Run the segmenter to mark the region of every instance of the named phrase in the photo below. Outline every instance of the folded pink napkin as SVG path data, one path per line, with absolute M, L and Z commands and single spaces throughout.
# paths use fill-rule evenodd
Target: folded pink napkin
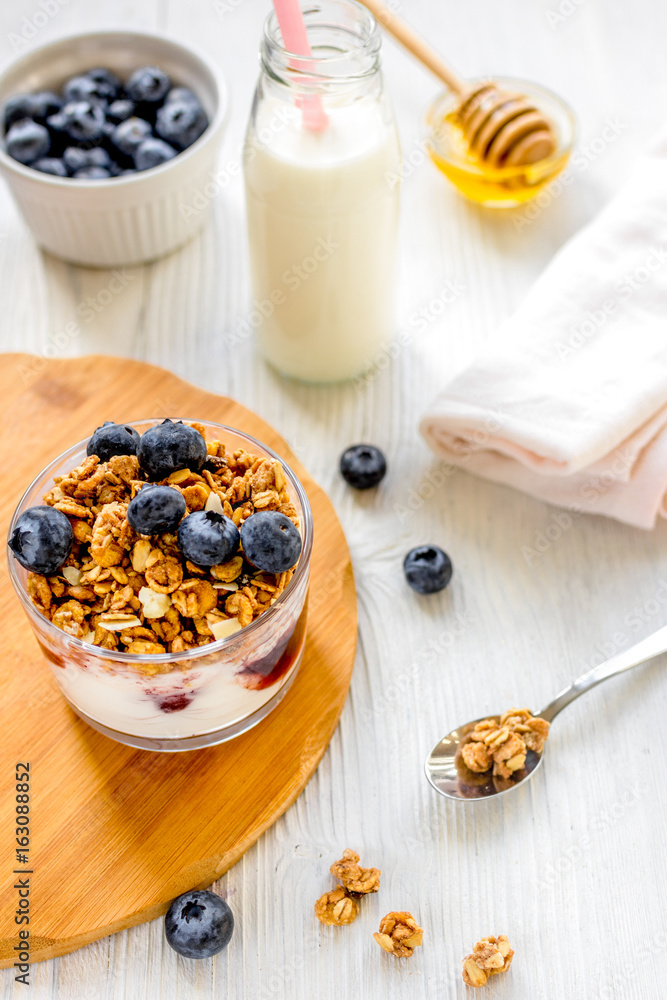
M 471 472 L 514 487 L 540 499 L 581 512 L 604 514 L 643 528 L 654 527 L 658 514 L 667 517 L 667 137 L 638 163 L 634 175 L 595 220 L 565 245 L 546 269 L 515 314 L 497 332 L 471 367 L 450 382 L 429 408 L 419 425 L 425 438 L 436 453 Z

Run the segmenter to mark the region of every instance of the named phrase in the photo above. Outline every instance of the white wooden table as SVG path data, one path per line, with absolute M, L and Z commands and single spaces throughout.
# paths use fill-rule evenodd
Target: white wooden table
M 238 921 L 233 943 L 217 960 L 194 963 L 178 958 L 164 943 L 161 919 L 98 942 L 68 956 L 33 966 L 31 996 L 39 1000 L 210 1000 L 437 1000 L 471 995 L 460 978 L 460 960 L 482 934 L 507 933 L 517 954 L 511 973 L 487 987 L 496 1000 L 637 1000 L 664 995 L 667 948 L 664 764 L 667 696 L 664 659 L 599 688 L 558 719 L 543 772 L 522 793 L 469 807 L 442 800 L 426 784 L 421 763 L 432 742 L 459 721 L 518 703 L 536 708 L 613 648 L 624 648 L 667 622 L 667 526 L 648 534 L 603 519 L 581 516 L 529 566 L 521 551 L 554 524 L 556 509 L 438 465 L 415 432 L 425 402 L 514 308 L 558 247 L 596 212 L 623 179 L 639 149 L 665 117 L 667 7 L 656 0 L 533 0 L 476 0 L 475 5 L 407 0 L 394 5 L 471 75 L 493 70 L 538 80 L 562 93 L 579 111 L 581 136 L 574 181 L 529 225 L 512 215 L 485 213 L 461 201 L 421 153 L 421 113 L 437 87 L 390 42 L 385 45 L 386 75 L 396 108 L 404 151 L 414 161 L 403 187 L 399 329 L 410 333 L 396 360 L 361 384 L 316 389 L 284 381 L 264 365 L 248 341 L 231 341 L 250 303 L 240 180 L 235 177 L 216 199 L 212 225 L 182 252 L 131 272 L 125 288 L 103 307 L 109 272 L 81 270 L 40 254 L 2 186 L 0 190 L 0 348 L 64 356 L 92 352 L 120 353 L 166 366 L 205 388 L 234 396 L 276 425 L 329 493 L 344 524 L 354 557 L 360 608 L 360 645 L 351 692 L 330 748 L 302 797 L 215 887 L 227 896 Z M 67 32 L 117 24 L 168 30 L 207 49 L 221 62 L 233 84 L 233 111 L 221 162 L 237 161 L 256 74 L 256 49 L 267 0 L 207 0 L 178 4 L 160 0 L 51 0 L 45 26 L 39 0 L 11 0 L 0 12 L 0 59 L 7 63 L 24 35 L 26 48 Z M 331 885 L 327 867 L 349 845 L 383 870 L 382 888 L 349 929 L 321 928 L 313 918 L 313 901 Z M 454 560 L 455 578 L 444 594 L 425 600 L 409 592 L 400 570 L 406 549 L 423 542 L 439 542 Z M 391 471 L 376 495 L 355 495 L 336 474 L 342 447 L 359 440 L 373 440 L 387 452 Z M 410 909 L 425 928 L 424 946 L 403 963 L 382 954 L 370 936 L 389 909 Z M 448 280 L 466 287 L 443 311 L 438 303 Z M 1 1000 L 28 995 L 3 972 Z M 100 309 L 92 321 L 82 321 L 82 305 L 90 296 Z M 81 332 L 69 340 L 58 335 L 73 318 Z M 417 330 L 416 313 L 424 308 L 430 319 Z

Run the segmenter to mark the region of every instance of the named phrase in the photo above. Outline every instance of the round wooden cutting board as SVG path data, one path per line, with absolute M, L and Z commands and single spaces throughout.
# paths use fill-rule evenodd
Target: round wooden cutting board
M 0 529 L 4 540 L 13 509 L 30 481 L 52 459 L 103 422 L 167 416 L 211 420 L 235 426 L 262 440 L 284 456 L 303 482 L 313 509 L 315 529 L 306 653 L 296 681 L 276 710 L 255 728 L 222 746 L 175 754 L 142 751 L 117 744 L 80 721 L 62 699 L 11 586 L 4 557 L 0 571 L 2 807 L 5 863 L 0 896 L 0 966 L 13 965 L 19 930 L 14 918 L 20 895 L 10 869 L 30 869 L 30 961 L 61 955 L 107 934 L 159 916 L 175 896 L 189 889 L 207 887 L 233 864 L 299 795 L 317 766 L 334 731 L 347 694 L 355 655 L 357 616 L 353 574 L 344 534 L 329 500 L 300 465 L 278 434 L 257 416 L 233 400 L 201 391 L 160 368 L 102 355 L 51 362 L 29 355 L 0 354 Z M 14 765 L 27 762 L 30 766 L 31 840 L 28 865 L 16 864 L 12 817 L 15 809 Z

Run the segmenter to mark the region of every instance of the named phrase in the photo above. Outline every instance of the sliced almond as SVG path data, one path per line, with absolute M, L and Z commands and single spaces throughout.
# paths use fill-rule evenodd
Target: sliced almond
M 232 635 L 241 630 L 242 627 L 236 618 L 232 618 L 211 624 L 210 627 L 216 641 Z
M 126 614 L 105 613 L 101 615 L 98 622 L 99 626 L 109 631 L 122 631 L 126 629 L 137 627 L 141 627 L 142 622 L 136 615 Z
M 137 595 L 138 599 L 142 605 L 144 616 L 150 619 L 156 619 L 164 616 L 172 604 L 172 597 L 168 594 L 154 591 L 149 587 L 141 587 Z
M 81 581 L 81 570 L 73 566 L 65 566 L 62 571 L 62 574 L 71 586 L 78 586 Z
M 239 589 L 238 583 L 234 582 L 225 583 L 223 582 L 219 582 L 213 584 L 214 589 L 226 591 L 231 592 L 235 591 Z
M 224 512 L 222 502 L 219 496 L 215 491 L 211 490 L 204 509 L 206 511 L 213 511 L 222 515 Z

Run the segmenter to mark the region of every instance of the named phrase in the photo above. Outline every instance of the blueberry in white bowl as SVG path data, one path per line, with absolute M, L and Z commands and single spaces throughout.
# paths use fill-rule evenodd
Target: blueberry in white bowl
M 134 162 L 135 168 L 139 171 L 147 170 L 160 165 L 172 159 L 176 156 L 176 150 L 161 139 L 148 137 L 137 148 L 134 153 Z
M 25 165 L 29 165 L 47 156 L 51 148 L 51 137 L 46 127 L 26 118 L 20 120 L 11 126 L 6 136 L 6 148 L 9 155 Z
M 68 170 L 62 158 L 49 157 L 45 157 L 35 161 L 32 165 L 33 169 L 53 176 L 64 177 L 69 177 Z

